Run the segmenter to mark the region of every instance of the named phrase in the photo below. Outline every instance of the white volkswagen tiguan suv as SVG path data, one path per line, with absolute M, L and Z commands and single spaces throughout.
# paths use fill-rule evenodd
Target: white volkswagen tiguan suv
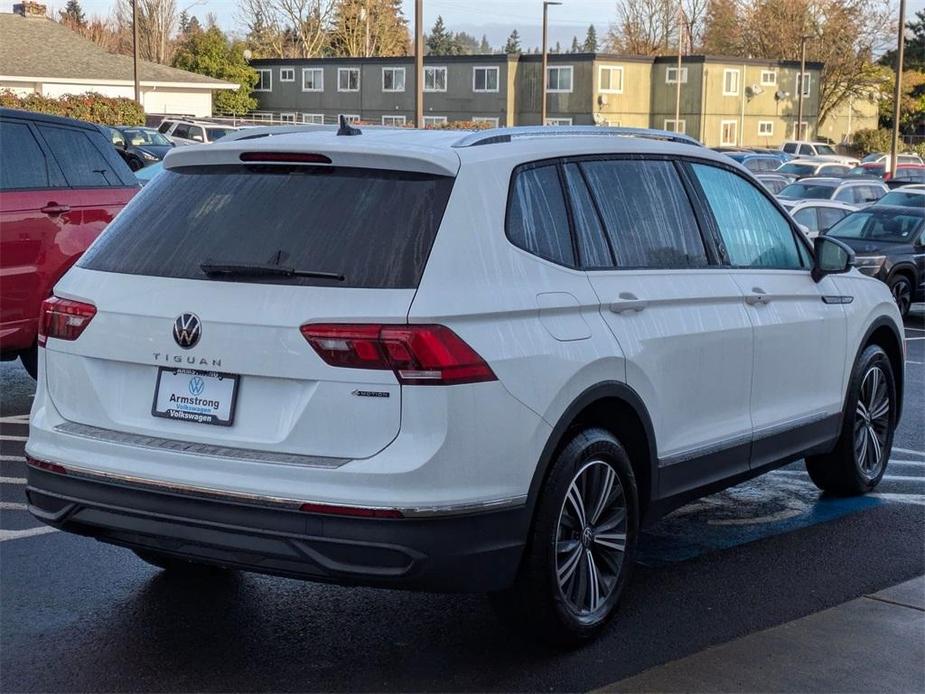
M 850 248 L 821 236 L 812 249 L 792 220 L 750 174 L 727 158 L 670 133 L 599 128 L 507 129 L 472 132 L 350 129 L 229 136 L 210 148 L 175 149 L 166 158 L 165 171 L 141 191 L 54 290 L 42 311 L 39 379 L 27 448 L 29 509 L 47 524 L 131 549 L 144 560 L 175 573 L 219 566 L 345 584 L 491 593 L 495 604 L 550 640 L 574 643 L 594 636 L 613 612 L 629 575 L 641 526 L 683 503 L 804 457 L 813 482 L 828 493 L 855 494 L 872 490 L 884 474 L 902 401 L 904 357 L 900 315 L 885 285 L 852 269 Z

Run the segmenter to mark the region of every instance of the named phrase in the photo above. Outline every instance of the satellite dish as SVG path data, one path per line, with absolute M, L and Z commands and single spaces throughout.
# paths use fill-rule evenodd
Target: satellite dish
M 751 85 L 751 90 L 754 95 L 759 95 L 763 93 L 763 90 L 760 85 L 756 84 Z
M 245 49 L 243 52 L 243 56 L 246 61 L 250 61 L 252 57 L 252 51 L 249 49 Z
M 789 92 L 783 91 L 784 90 L 779 90 L 775 92 L 775 99 L 780 100 L 784 99 L 788 97 L 789 97 Z

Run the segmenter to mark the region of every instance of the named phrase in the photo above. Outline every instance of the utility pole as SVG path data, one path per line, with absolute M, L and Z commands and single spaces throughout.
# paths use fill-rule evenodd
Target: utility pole
M 423 104 L 423 86 L 424 82 L 423 69 L 424 62 L 423 17 L 423 0 L 415 0 L 415 128 L 424 129 Z
M 896 176 L 899 145 L 899 132 L 901 113 L 901 92 L 902 72 L 904 63 L 905 21 L 905 0 L 900 0 L 899 11 L 899 22 L 895 71 L 893 120 L 891 147 L 890 170 L 891 178 Z
M 541 106 L 541 125 L 545 125 L 547 117 L 547 100 L 548 78 L 547 74 L 548 56 L 548 7 L 551 5 L 560 5 L 563 3 L 552 0 L 544 0 L 543 5 L 542 36 L 541 80 L 542 87 Z
M 139 31 L 137 17 L 137 0 L 132 0 L 132 14 L 133 36 L 133 69 L 134 91 L 134 100 L 141 106 L 141 94 L 138 70 L 138 57 Z
M 804 135 L 803 123 L 804 111 L 804 95 L 806 91 L 805 85 L 806 77 L 806 71 L 805 67 L 806 59 L 806 42 L 809 37 L 803 35 L 801 38 L 801 50 L 800 73 L 798 84 L 799 93 L 798 96 L 798 117 L 796 125 L 796 140 L 802 140 Z
M 684 17 L 682 0 L 679 0 L 678 4 L 677 21 L 678 42 L 677 59 L 676 87 L 675 102 L 675 113 L 674 132 L 679 133 L 680 115 L 681 93 L 682 50 L 683 42 L 683 27 Z

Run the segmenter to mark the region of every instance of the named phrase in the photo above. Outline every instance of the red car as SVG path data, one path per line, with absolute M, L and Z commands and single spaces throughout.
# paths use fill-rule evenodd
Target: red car
M 0 109 L 0 358 L 7 360 L 20 357 L 27 371 L 35 378 L 37 370 L 36 341 L 40 306 L 57 282 L 137 191 L 139 183 L 98 126 L 80 121 L 23 111 Z
M 881 162 L 869 162 L 861 164 L 851 171 L 849 175 L 865 175 L 881 177 L 885 182 L 891 180 L 891 175 L 885 163 Z M 911 182 L 918 182 L 913 180 L 918 173 L 925 172 L 925 165 L 913 163 L 897 163 L 897 179 L 909 178 Z

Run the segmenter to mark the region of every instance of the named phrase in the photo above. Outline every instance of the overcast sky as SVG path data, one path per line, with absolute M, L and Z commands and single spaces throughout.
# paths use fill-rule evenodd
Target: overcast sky
M 542 0 L 424 0 L 424 17 L 426 30 L 432 26 L 438 15 L 442 15 L 449 28 L 455 31 L 465 31 L 479 38 L 485 33 L 494 46 L 501 45 L 513 27 L 517 27 L 523 39 L 521 44 L 526 48 L 539 44 L 542 9 Z M 601 38 L 615 16 L 615 0 L 562 0 L 563 5 L 550 8 L 550 43 L 560 41 L 566 49 L 574 34 L 582 40 L 589 24 L 595 24 Z M 178 8 L 190 7 L 190 12 L 203 18 L 209 11 L 216 14 L 222 27 L 226 29 L 238 29 L 235 17 L 237 0 L 178 0 Z M 80 0 L 87 14 L 108 14 L 113 0 Z M 925 8 L 925 0 L 907 0 L 907 11 L 910 16 L 919 9 Z M 414 5 L 413 0 L 403 0 L 405 14 L 411 21 Z M 67 0 L 49 0 L 48 5 L 62 8 Z

